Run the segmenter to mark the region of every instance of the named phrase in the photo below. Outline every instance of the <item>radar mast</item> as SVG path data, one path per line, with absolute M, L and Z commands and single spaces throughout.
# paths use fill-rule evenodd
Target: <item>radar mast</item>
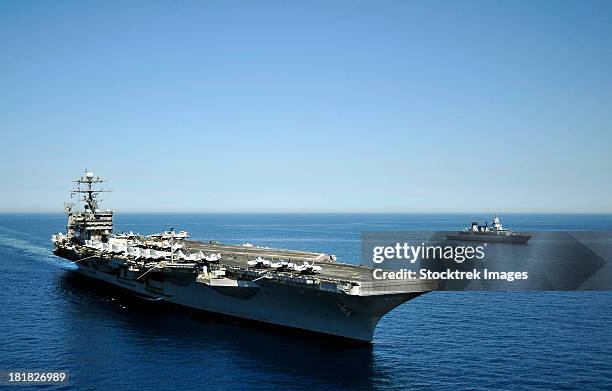
M 81 194 L 83 195 L 78 200 L 84 202 L 85 209 L 94 212 L 98 209 L 98 201 L 97 197 L 99 193 L 110 192 L 110 190 L 100 189 L 95 189 L 94 185 L 105 182 L 107 182 L 98 176 L 95 176 L 93 172 L 86 169 L 84 175 L 78 179 L 74 181 L 76 183 L 76 187 L 71 191 L 71 198 L 75 195 Z

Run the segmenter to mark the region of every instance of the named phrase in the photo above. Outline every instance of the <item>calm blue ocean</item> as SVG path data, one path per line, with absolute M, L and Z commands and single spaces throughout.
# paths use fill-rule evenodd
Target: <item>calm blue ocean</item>
M 160 306 L 140 305 L 113 291 L 96 286 L 74 274 L 69 263 L 52 255 L 49 236 L 65 228 L 64 214 L 0 214 L 0 370 L 69 370 L 72 389 L 85 390 L 299 389 L 577 389 L 612 389 L 612 292 L 533 292 L 515 293 L 481 292 L 434 292 L 422 296 L 390 312 L 379 324 L 372 347 L 341 346 L 310 336 L 288 334 L 234 322 L 198 316 Z M 448 215 L 343 215 L 233 214 L 149 215 L 121 214 L 116 217 L 116 231 L 127 230 L 149 233 L 174 227 L 190 231 L 193 238 L 234 243 L 249 242 L 264 246 L 322 251 L 338 255 L 340 261 L 360 263 L 360 232 L 379 230 L 452 230 L 465 226 L 475 217 L 484 220 L 484 216 Z M 612 230 L 612 216 L 566 215 L 503 215 L 504 225 L 521 230 Z

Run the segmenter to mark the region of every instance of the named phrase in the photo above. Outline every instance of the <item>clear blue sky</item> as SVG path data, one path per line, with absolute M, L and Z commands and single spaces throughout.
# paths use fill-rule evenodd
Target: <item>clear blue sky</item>
M 247 1 L 98 1 L 0 1 L 0 180 L 2 184 L 1 211 L 60 211 L 72 181 L 86 167 L 112 181 L 104 206 L 120 211 L 183 211 L 546 212 L 612 212 L 612 2 L 608 1 L 380 1 L 263 2 Z

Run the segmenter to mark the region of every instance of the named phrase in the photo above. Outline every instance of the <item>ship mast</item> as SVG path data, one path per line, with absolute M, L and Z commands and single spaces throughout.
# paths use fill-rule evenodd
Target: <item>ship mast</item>
M 105 182 L 106 181 L 97 176 L 94 176 L 94 173 L 86 169 L 85 171 L 85 175 L 74 181 L 77 185 L 71 192 L 71 197 L 79 194 L 83 194 L 79 200 L 85 203 L 85 209 L 94 212 L 98 209 L 98 201 L 97 197 L 99 193 L 108 192 L 112 190 L 98 189 L 94 189 L 94 185 Z

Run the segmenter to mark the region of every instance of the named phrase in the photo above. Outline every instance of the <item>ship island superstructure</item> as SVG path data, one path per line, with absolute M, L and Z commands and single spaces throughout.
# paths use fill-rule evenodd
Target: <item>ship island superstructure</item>
M 83 210 L 72 204 L 65 206 L 68 217 L 67 232 L 53 235 L 54 254 L 74 262 L 80 274 L 120 287 L 143 299 L 167 302 L 190 308 L 256 321 L 307 330 L 371 343 L 375 328 L 380 318 L 397 306 L 437 287 L 436 280 L 387 281 L 373 279 L 372 268 L 337 262 L 333 255 L 303 251 L 265 248 L 247 244 L 222 244 L 212 240 L 207 242 L 189 240 L 189 232 L 171 230 L 157 234 L 113 233 L 113 211 L 99 209 L 97 196 L 103 191 L 94 188 L 104 180 L 87 171 L 77 182 L 71 195 L 78 195 L 83 204 Z

